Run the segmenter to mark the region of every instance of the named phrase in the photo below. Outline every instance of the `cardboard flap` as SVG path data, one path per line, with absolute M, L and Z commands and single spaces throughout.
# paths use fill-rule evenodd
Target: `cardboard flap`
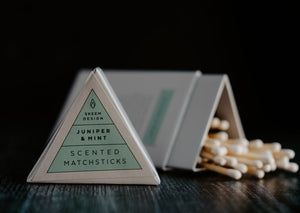
M 196 171 L 197 157 L 200 153 L 204 141 L 207 136 L 212 118 L 214 117 L 215 113 L 219 113 L 232 124 L 230 134 L 234 137 L 244 137 L 244 135 L 234 99 L 228 79 L 226 75 L 201 75 L 194 90 L 193 96 L 190 102 L 180 131 L 171 153 L 171 156 L 168 162 L 169 167 L 185 169 L 190 169 Z

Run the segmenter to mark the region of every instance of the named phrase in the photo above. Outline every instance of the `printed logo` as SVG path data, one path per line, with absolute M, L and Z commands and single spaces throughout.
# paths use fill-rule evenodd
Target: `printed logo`
M 94 99 L 91 99 L 90 104 L 91 108 L 94 109 L 96 105 L 96 103 Z

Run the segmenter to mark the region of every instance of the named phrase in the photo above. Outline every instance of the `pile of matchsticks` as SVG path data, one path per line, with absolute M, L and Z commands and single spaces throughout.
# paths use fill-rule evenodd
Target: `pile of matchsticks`
M 259 139 L 249 141 L 246 139 L 230 139 L 227 132 L 230 126 L 229 122 L 226 120 L 222 120 L 216 117 L 212 121 L 209 133 L 206 139 L 199 157 L 198 162 L 199 166 L 218 173 L 226 175 L 235 179 L 240 179 L 243 174 L 249 174 L 261 179 L 265 176 L 265 173 L 274 171 L 278 168 L 292 172 L 297 172 L 299 167 L 297 163 L 290 162 L 290 159 L 293 159 L 295 155 L 294 151 L 290 149 L 282 149 L 281 144 L 277 142 L 269 143 L 265 143 Z

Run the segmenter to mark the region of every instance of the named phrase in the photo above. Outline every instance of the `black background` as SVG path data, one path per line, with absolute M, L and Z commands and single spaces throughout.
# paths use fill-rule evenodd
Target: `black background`
M 212 211 L 229 212 L 258 211 L 265 212 L 299 212 L 299 172 L 295 174 L 279 171 L 266 175 L 262 181 L 247 176 L 236 182 L 219 174 L 207 172 L 202 173 L 182 172 L 159 172 L 163 184 L 157 187 L 120 186 L 108 185 L 37 184 L 26 184 L 26 178 L 42 152 L 49 135 L 76 74 L 80 68 L 127 69 L 192 70 L 198 69 L 204 73 L 225 73 L 229 75 L 245 132 L 248 139 L 261 138 L 265 141 L 279 141 L 284 147 L 296 150 L 296 158 L 291 160 L 300 164 L 299 151 L 299 88 L 299 7 L 289 1 L 229 1 L 198 1 L 196 5 L 191 5 L 182 1 L 177 5 L 172 2 L 168 5 L 146 3 L 129 5 L 127 1 L 122 4 L 115 2 L 110 5 L 105 5 L 100 1 L 96 4 L 89 4 L 84 1 L 61 4 L 48 4 L 44 1 L 35 2 L 25 1 L 18 3 L 13 1 L 0 7 L 0 57 L 1 63 L 0 157 L 0 208 L 2 212 L 40 212 L 44 209 L 48 212 L 95 212 L 99 209 L 103 211 L 136 211 L 151 212 L 155 211 L 182 212 Z
M 11 134 L 7 138 L 15 143 L 22 143 L 21 135 L 17 134 L 18 130 L 31 131 L 33 141 L 44 143 L 53 125 L 77 71 L 84 67 L 92 68 L 99 66 L 104 69 L 147 69 L 192 70 L 199 69 L 204 73 L 225 73 L 229 75 L 242 121 L 248 139 L 261 138 L 267 141 L 278 141 L 284 144 L 286 138 L 293 138 L 298 143 L 299 114 L 298 76 L 299 66 L 299 12 L 295 6 L 287 1 L 278 3 L 272 2 L 266 3 L 223 1 L 218 3 L 209 1 L 200 2 L 196 5 L 180 4 L 173 3 L 169 5 L 153 4 L 129 5 L 116 3 L 109 5 L 80 3 L 62 4 L 31 3 L 27 1 L 20 4 L 12 3 L 1 8 L 1 98 L 1 127 L 3 132 L 8 130 Z

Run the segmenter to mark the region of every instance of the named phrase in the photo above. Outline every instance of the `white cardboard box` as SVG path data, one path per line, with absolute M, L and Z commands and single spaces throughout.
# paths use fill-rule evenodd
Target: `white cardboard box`
M 198 71 L 149 71 L 137 70 L 133 71 L 127 70 L 104 70 L 109 81 L 116 93 L 135 128 L 140 136 L 156 167 L 164 169 L 169 168 L 176 168 L 197 171 L 202 170 L 196 167 L 198 158 L 204 141 L 207 135 L 211 121 L 215 114 L 224 119 L 228 120 L 231 126 L 228 132 L 231 138 L 243 138 L 244 134 L 232 91 L 229 80 L 227 75 L 223 74 L 205 75 Z M 65 105 L 63 111 L 67 109 L 81 87 L 90 70 L 81 70 L 78 74 Z
M 27 178 L 27 182 L 42 183 L 86 183 L 123 184 L 138 184 L 157 185 L 161 182 L 153 164 L 139 137 L 115 93 L 101 69 L 96 68 L 85 76 L 81 82 L 79 77 L 74 85 L 78 88 L 72 90 L 65 106 L 51 135 L 49 142 Z

